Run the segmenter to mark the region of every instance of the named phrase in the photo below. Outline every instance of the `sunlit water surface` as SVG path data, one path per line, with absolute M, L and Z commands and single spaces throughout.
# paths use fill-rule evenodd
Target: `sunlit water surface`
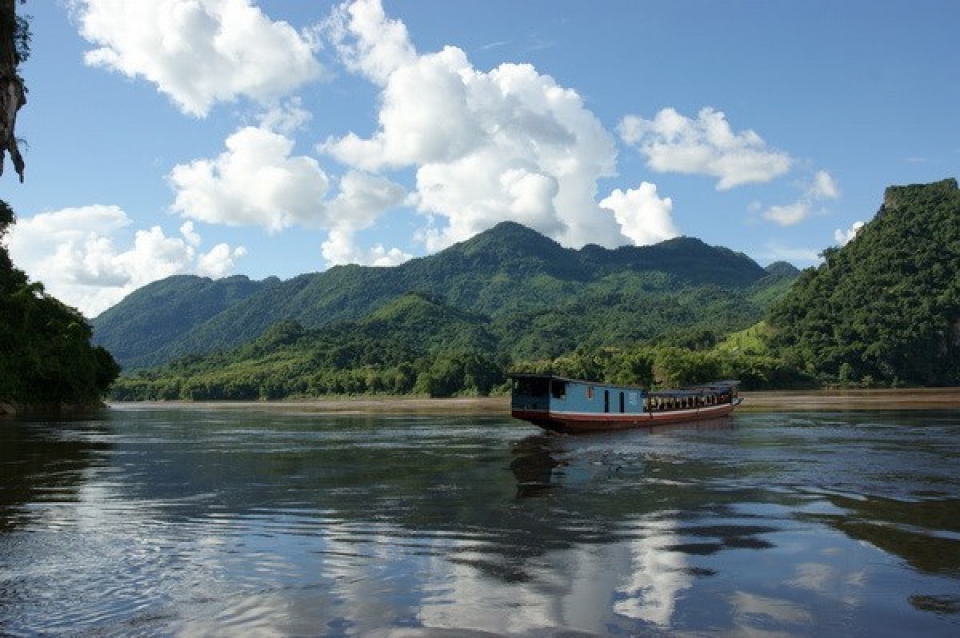
M 742 413 L 715 423 L 584 437 L 550 437 L 504 416 L 370 416 L 297 413 L 257 406 L 225 410 L 118 406 L 95 419 L 64 422 L 0 422 L 0 634 L 16 636 L 274 636 L 647 636 L 651 635 L 852 636 L 960 636 L 960 412 Z

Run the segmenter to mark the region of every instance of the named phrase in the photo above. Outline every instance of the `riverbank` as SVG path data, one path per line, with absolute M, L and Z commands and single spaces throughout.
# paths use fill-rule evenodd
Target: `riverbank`
M 209 409 L 242 410 L 260 409 L 323 413 L 405 413 L 492 414 L 509 414 L 509 396 L 436 399 L 420 397 L 359 396 L 323 399 L 246 402 L 223 401 L 213 402 L 127 402 L 110 404 L 127 409 L 166 407 L 201 407 Z M 960 388 L 926 388 L 922 389 L 894 389 L 741 392 L 744 401 L 737 411 L 744 411 L 907 410 L 960 409 Z
M 740 394 L 745 398 L 740 410 L 786 411 L 807 410 L 887 410 L 914 409 L 960 409 L 960 388 L 921 388 L 917 389 L 824 390 L 808 391 L 780 391 L 746 392 Z
M 52 418 L 65 417 L 96 413 L 100 409 L 107 407 L 105 403 L 98 403 L 86 405 L 74 404 L 24 404 L 7 401 L 0 401 L 0 418 L 5 417 L 13 418 L 18 417 L 41 417 L 48 416 Z

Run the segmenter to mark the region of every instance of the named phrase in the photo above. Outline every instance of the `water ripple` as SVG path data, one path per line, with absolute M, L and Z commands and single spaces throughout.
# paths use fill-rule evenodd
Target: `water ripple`
M 744 415 L 723 428 L 677 428 L 584 438 L 540 436 L 499 417 L 335 417 L 156 408 L 113 412 L 106 422 L 31 426 L 0 431 L 0 623 L 11 635 L 279 635 L 363 636 L 368 635 L 646 635 L 767 633 L 828 635 L 843 627 L 882 635 L 892 614 L 910 634 L 951 635 L 957 630 L 956 592 L 960 577 L 960 444 L 958 414 L 925 414 L 910 422 L 901 414 Z

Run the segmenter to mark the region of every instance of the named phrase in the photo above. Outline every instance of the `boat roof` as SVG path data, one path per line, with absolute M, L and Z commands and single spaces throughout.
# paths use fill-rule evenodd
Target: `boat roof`
M 700 394 L 704 392 L 714 392 L 722 389 L 735 387 L 740 384 L 740 380 L 723 380 L 681 387 L 683 388 L 650 391 L 640 385 L 612 383 L 579 379 L 548 373 L 510 372 L 508 376 L 515 379 L 535 379 L 554 380 L 600 386 L 623 387 L 634 388 L 648 392 L 653 396 L 690 396 Z
M 554 380 L 580 384 L 587 385 L 626 388 L 632 388 L 643 391 L 646 391 L 642 386 L 631 384 L 614 383 L 573 378 L 550 373 L 539 373 L 511 372 L 506 376 L 516 379 L 531 379 Z
M 697 384 L 689 386 L 684 386 L 682 390 L 713 390 L 724 387 L 734 387 L 740 384 L 740 380 L 720 380 L 716 381 L 712 381 L 707 383 Z
M 657 390 L 647 393 L 652 397 L 682 397 L 699 396 L 705 393 L 722 392 L 720 391 L 729 390 L 738 385 L 740 381 L 721 381 L 708 384 L 703 384 L 676 389 Z

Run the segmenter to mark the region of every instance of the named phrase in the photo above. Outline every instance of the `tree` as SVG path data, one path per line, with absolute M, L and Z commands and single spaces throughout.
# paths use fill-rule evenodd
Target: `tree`
M 775 352 L 799 368 L 830 382 L 895 385 L 953 385 L 960 381 L 960 286 L 956 273 L 960 271 L 960 189 L 955 178 L 939 182 L 887 188 L 881 209 L 849 245 L 823 251 L 824 263 L 803 272 L 789 293 L 770 309 L 769 322 L 774 328 L 769 343 Z
M 80 313 L 46 293 L 41 282 L 30 282 L 26 274 L 14 267 L 2 240 L 16 216 L 8 204 L 0 199 L 0 401 L 26 405 L 51 407 L 59 405 L 89 406 L 99 402 L 121 370 L 113 358 L 103 347 L 91 345 L 92 330 Z
M 6 153 L 10 154 L 11 160 L 22 182 L 24 178 L 25 163 L 19 150 L 15 129 L 17 112 L 26 102 L 26 87 L 19 73 L 19 65 L 29 57 L 30 34 L 28 20 L 16 14 L 17 0 L 0 0 L 0 174 L 2 174 Z

